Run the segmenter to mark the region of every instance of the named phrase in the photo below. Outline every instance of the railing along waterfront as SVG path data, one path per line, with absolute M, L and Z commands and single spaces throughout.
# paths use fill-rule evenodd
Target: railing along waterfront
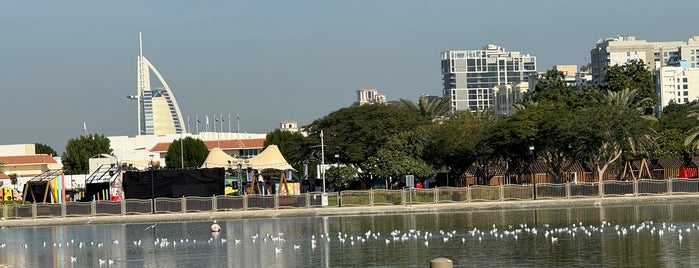
M 442 187 L 426 189 L 411 189 L 389 190 L 384 189 L 368 190 L 357 190 L 326 193 L 312 192 L 299 195 L 254 195 L 170 198 L 161 197 L 153 199 L 129 199 L 116 202 L 106 201 L 78 202 L 69 202 L 61 204 L 42 203 L 24 204 L 2 204 L 1 209 L 2 220 L 68 217 L 90 217 L 161 213 L 191 213 L 257 210 L 357 206 L 385 206 L 469 202 L 491 202 L 533 200 L 535 198 L 533 185 L 507 184 L 496 186 Z M 605 181 L 600 183 L 537 183 L 536 188 L 536 199 L 602 198 L 609 197 L 624 197 L 633 198 L 639 196 L 662 195 L 699 195 L 699 179 L 674 179 L 666 180 L 643 179 L 631 181 Z

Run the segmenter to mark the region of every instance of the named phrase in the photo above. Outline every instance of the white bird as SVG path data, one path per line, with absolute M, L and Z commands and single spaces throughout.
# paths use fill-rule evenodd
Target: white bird
M 73 256 L 71 256 L 70 259 L 71 263 L 73 263 L 77 262 L 77 257 Z
M 214 220 L 214 222 L 211 226 L 211 232 L 216 233 L 221 231 L 221 228 L 219 224 L 218 224 L 216 220 Z
M 282 252 L 282 249 L 280 248 L 275 247 L 275 254 L 278 254 Z
M 295 243 L 293 247 L 295 250 L 300 249 L 300 245 L 297 245 Z

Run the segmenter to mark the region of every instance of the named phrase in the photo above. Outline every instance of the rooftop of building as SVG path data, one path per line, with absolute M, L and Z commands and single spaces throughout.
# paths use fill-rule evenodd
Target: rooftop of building
M 263 148 L 265 139 L 263 138 L 256 139 L 242 139 L 222 140 L 218 141 L 214 140 L 210 141 L 203 141 L 209 150 L 215 148 L 220 148 L 224 150 L 235 149 L 248 149 Z M 155 145 L 150 151 L 153 152 L 166 152 L 168 149 L 171 143 L 162 142 Z
M 38 164 L 42 164 L 46 163 L 49 164 L 53 164 L 57 163 L 56 160 L 47 154 L 37 154 L 35 155 L 30 155 L 8 156 L 0 156 L 0 161 L 6 165 L 21 165 Z

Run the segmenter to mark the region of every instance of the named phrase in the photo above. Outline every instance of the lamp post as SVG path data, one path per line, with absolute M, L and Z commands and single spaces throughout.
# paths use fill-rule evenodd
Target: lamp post
M 325 172 L 325 168 L 324 145 L 324 138 L 323 131 L 322 129 L 320 133 L 321 143 L 321 174 L 323 186 L 322 189 L 323 194 L 327 193 L 326 192 Z
M 530 145 L 529 147 L 530 155 L 531 153 L 530 172 L 532 177 L 533 191 L 533 199 L 536 200 L 537 196 L 536 181 L 534 172 L 533 168 L 534 160 L 534 149 L 535 149 L 534 145 Z
M 154 169 L 153 161 L 154 155 L 150 154 L 152 155 L 149 155 L 150 160 L 149 164 L 150 162 L 151 181 L 151 189 L 152 213 L 155 214 L 155 206 L 154 187 L 154 173 L 153 169 Z
M 183 131 L 181 131 L 180 147 L 181 161 L 181 169 L 184 169 L 184 151 L 183 146 L 184 140 L 183 135 Z
M 341 189 L 340 184 L 340 180 L 339 159 L 340 155 L 339 154 L 335 154 L 334 156 L 336 159 L 336 172 L 335 183 L 337 188 L 339 188 L 335 190 L 337 191 Z
M 242 161 L 239 161 L 237 165 L 238 175 L 237 182 L 238 180 L 238 191 L 239 189 L 238 195 L 242 195 L 243 194 L 242 185 L 241 172 L 242 174 Z

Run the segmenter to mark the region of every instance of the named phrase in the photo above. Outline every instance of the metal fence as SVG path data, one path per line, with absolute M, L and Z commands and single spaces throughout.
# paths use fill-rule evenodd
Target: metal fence
M 598 198 L 611 197 L 630 197 L 656 195 L 699 195 L 699 179 L 674 179 L 666 180 L 643 179 L 632 181 L 605 181 L 601 183 L 566 183 L 562 184 L 540 183 L 533 185 L 525 185 L 507 184 L 495 186 L 443 187 L 427 189 L 377 190 L 347 191 L 328 193 L 311 192 L 300 195 L 254 195 L 141 199 L 130 199 L 117 202 L 104 201 L 82 202 L 69 202 L 61 204 L 38 203 L 30 204 L 4 204 L 0 207 L 3 220 L 67 217 L 81 217 L 115 215 L 165 213 L 196 213 L 205 212 L 286 209 L 351 206 L 381 206 L 469 202 L 493 202 L 541 199 Z

